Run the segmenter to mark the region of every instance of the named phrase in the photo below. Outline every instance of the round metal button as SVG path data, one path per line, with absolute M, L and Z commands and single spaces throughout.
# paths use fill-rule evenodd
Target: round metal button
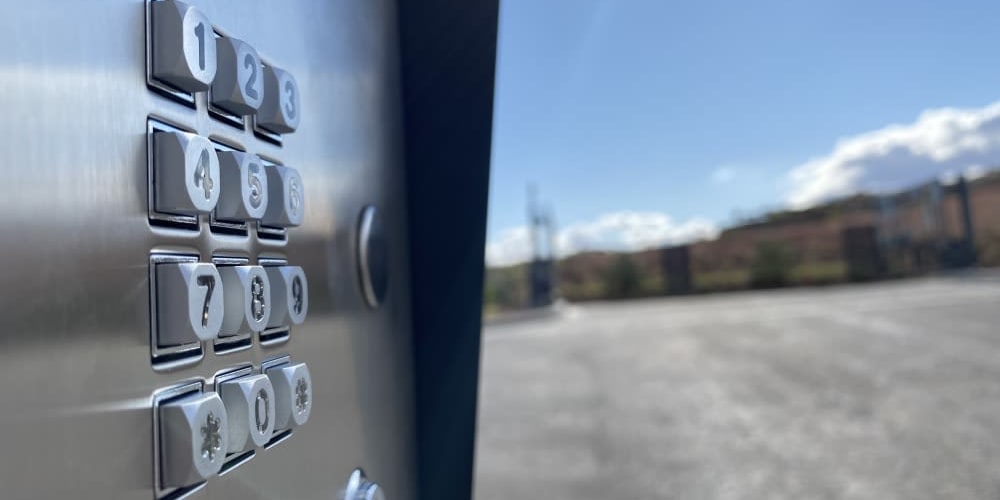
M 384 301 L 388 286 L 388 248 L 384 226 L 375 206 L 367 205 L 360 214 L 358 229 L 358 268 L 361 291 L 366 303 L 372 308 L 376 308 Z

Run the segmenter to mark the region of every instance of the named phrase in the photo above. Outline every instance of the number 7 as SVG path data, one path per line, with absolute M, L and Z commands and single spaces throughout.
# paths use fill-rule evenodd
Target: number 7
M 214 276 L 199 276 L 197 279 L 197 285 L 206 287 L 207 288 L 204 301 L 202 316 L 202 327 L 207 327 L 209 318 L 209 310 L 211 298 L 215 287 L 216 281 Z

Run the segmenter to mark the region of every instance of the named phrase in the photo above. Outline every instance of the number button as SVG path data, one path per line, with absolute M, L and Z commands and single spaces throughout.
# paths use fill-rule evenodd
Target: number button
M 160 439 L 162 452 L 161 475 L 164 487 L 184 487 L 207 479 L 219 473 L 225 459 L 229 432 L 227 411 L 219 395 L 212 393 L 204 393 L 185 397 L 165 404 L 159 408 L 160 423 Z
M 252 115 L 262 104 L 264 93 L 264 87 L 259 56 L 253 47 L 239 39 L 224 37 L 217 40 L 217 49 L 218 73 L 212 85 L 212 101 L 214 105 L 238 115 Z
M 268 323 L 268 328 L 287 326 L 289 322 L 300 325 L 304 320 L 308 311 L 308 286 L 305 274 L 300 266 L 270 266 L 265 268 L 271 287 L 271 302 L 272 306 L 271 313 Z
M 300 104 L 299 91 L 295 80 L 290 73 L 274 66 L 265 66 L 263 70 L 264 92 L 263 102 L 257 116 L 257 125 L 274 133 L 282 134 L 294 132 L 299 125 L 300 117 Z
M 263 267 L 259 266 L 221 266 L 217 269 L 220 274 L 225 305 L 220 337 L 225 337 L 245 333 L 263 331 L 267 326 L 271 311 L 271 292 L 270 281 Z
M 152 73 L 155 78 L 181 90 L 192 93 L 207 90 L 215 77 L 217 65 L 216 52 L 216 40 L 211 23 L 201 11 L 182 2 L 171 0 L 151 2 L 152 16 Z
M 221 285 L 221 277 L 214 264 L 186 262 L 184 263 L 164 263 L 156 265 L 156 288 L 157 340 L 159 347 L 168 347 L 209 340 L 216 338 L 220 331 L 224 315 L 224 291 Z
M 269 165 L 265 167 L 269 197 L 267 209 L 260 221 L 266 225 L 277 227 L 292 227 L 301 225 L 304 215 L 304 191 L 301 177 L 297 170 L 283 166 Z
M 250 449 L 255 446 L 263 446 L 270 440 L 274 431 L 276 419 L 275 412 L 276 396 L 270 378 L 262 374 L 241 377 L 221 384 L 218 390 L 225 406 L 229 424 L 228 453 L 239 453 Z
M 154 136 L 154 160 L 155 208 L 157 212 L 190 215 L 210 212 L 218 202 L 220 190 L 220 174 L 218 157 L 210 142 L 204 138 L 193 134 L 181 132 L 156 132 Z
M 256 155 L 233 151 L 218 151 L 221 176 L 221 191 L 216 211 L 216 218 L 220 220 L 230 220 L 235 221 L 258 220 L 264 216 L 268 206 L 268 179 L 262 162 Z
M 275 430 L 277 431 L 300 426 L 306 423 L 310 415 L 313 404 L 313 393 L 310 373 L 305 363 L 290 365 L 281 365 L 267 369 L 266 374 L 271 380 L 276 395 L 276 421 Z

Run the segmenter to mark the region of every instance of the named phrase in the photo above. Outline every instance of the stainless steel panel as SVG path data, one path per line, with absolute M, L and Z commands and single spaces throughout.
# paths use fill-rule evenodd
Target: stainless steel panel
M 0 253 L 3 258 L 3 328 L 0 338 L 0 424 L 5 430 L 0 448 L 0 486 L 3 498 L 153 498 L 153 453 L 152 394 L 158 389 L 184 381 L 207 379 L 226 368 L 286 355 L 309 366 L 314 382 L 314 406 L 309 422 L 284 441 L 223 476 L 211 480 L 199 494 L 207 498 L 333 498 L 359 466 L 395 500 L 411 498 L 415 479 L 405 217 L 399 133 L 400 118 L 394 6 L 389 0 L 286 1 L 192 0 L 217 27 L 253 45 L 263 58 L 293 73 L 300 87 L 303 115 L 296 133 L 285 136 L 279 148 L 207 115 L 204 94 L 199 95 L 198 110 L 152 91 L 146 86 L 145 3 L 133 1 L 94 0 L 79 2 L 0 2 L 5 29 L 0 32 L 0 108 L 7 112 L 1 124 Z M 310 283 L 310 311 L 304 325 L 294 327 L 289 342 L 216 356 L 210 346 L 201 362 L 178 370 L 154 371 L 150 361 L 149 263 L 151 250 L 198 254 L 204 262 L 215 256 L 280 258 L 304 268 Z M 287 242 L 209 233 L 204 217 L 198 232 L 151 225 L 147 213 L 147 118 L 152 115 L 298 168 L 305 184 L 307 210 L 302 227 L 289 229 Z M 366 308 L 357 281 L 354 233 L 361 208 L 377 204 L 389 234 L 390 289 L 380 309 Z

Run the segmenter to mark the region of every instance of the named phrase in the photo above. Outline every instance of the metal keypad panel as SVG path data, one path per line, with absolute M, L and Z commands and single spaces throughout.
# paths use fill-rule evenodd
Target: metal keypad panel
M 177 252 L 152 249 L 150 259 L 150 346 L 152 369 L 165 372 L 200 363 L 207 354 L 236 356 L 258 344 L 272 349 L 289 341 L 293 326 L 304 324 L 308 309 L 308 282 L 303 268 L 289 264 L 282 251 L 291 236 L 288 230 L 302 224 L 305 214 L 304 183 L 298 171 L 271 155 L 260 155 L 261 141 L 282 147 L 281 135 L 295 132 L 301 115 L 297 84 L 291 73 L 264 62 L 250 42 L 227 36 L 194 6 L 172 0 L 152 0 L 148 5 L 148 88 L 193 106 L 192 110 L 236 127 L 230 135 L 199 133 L 198 119 L 183 124 L 153 115 L 148 117 L 148 208 L 151 230 L 195 232 L 220 241 L 213 248 L 225 248 L 232 237 L 246 240 L 229 251 L 202 254 L 199 248 Z M 252 360 L 233 360 L 243 366 L 217 375 L 209 391 L 207 378 L 194 389 L 153 404 L 157 422 L 156 497 L 180 497 L 201 486 L 211 477 L 229 471 L 254 457 L 259 450 L 279 443 L 307 421 L 312 411 L 312 381 L 305 363 L 292 364 L 284 355 L 253 368 Z M 247 247 L 263 249 L 257 255 L 246 254 Z M 182 380 L 172 387 L 191 386 Z

